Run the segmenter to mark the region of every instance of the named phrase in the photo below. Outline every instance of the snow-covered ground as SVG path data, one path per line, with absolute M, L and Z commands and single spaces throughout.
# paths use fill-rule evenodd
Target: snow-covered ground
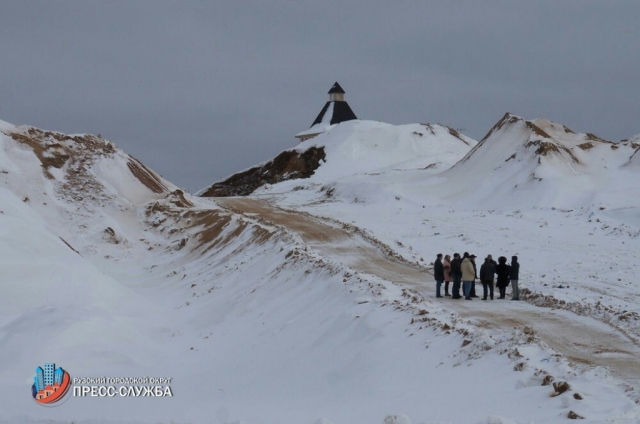
M 312 178 L 266 187 L 246 201 L 203 199 L 185 194 L 107 141 L 91 136 L 68 136 L 0 122 L 0 243 L 3 280 L 0 313 L 0 380 L 0 422 L 29 422 L 320 423 L 378 423 L 395 414 L 397 423 L 529 423 L 564 422 L 570 410 L 586 418 L 585 422 L 636 422 L 640 417 L 632 379 L 614 373 L 638 356 L 632 340 L 636 333 L 632 257 L 638 250 L 633 194 L 608 199 L 608 204 L 551 205 L 505 208 L 505 195 L 494 209 L 462 201 L 464 191 L 450 199 L 437 192 L 459 165 L 448 171 L 478 143 L 444 127 L 417 124 L 404 126 L 358 121 L 339 125 L 296 148 L 324 143 L 328 157 Z M 522 324 L 540 309 L 528 304 L 453 305 L 432 298 L 432 282 L 425 270 L 437 251 L 520 254 L 524 288 L 556 297 L 555 308 L 569 307 L 572 300 L 585 309 L 586 318 L 561 309 L 546 317 L 547 325 Z M 173 397 L 68 397 L 64 403 L 51 409 L 34 403 L 30 393 L 35 367 L 53 361 L 76 377 L 171 377 Z M 628 351 L 602 352 L 593 364 L 575 364 L 576 352 L 557 352 L 573 334 L 559 335 L 552 341 L 544 330 L 555 329 L 566 318 L 568 333 L 580 334 L 590 327 L 611 346 L 624 346 Z M 548 374 L 571 385 L 571 391 L 554 397 L 552 385 L 541 385 Z M 502 308 L 500 319 L 515 319 L 503 326 L 491 321 L 491 308 Z M 607 370 L 608 357 L 620 367 Z M 312 214 L 278 210 L 274 205 Z M 617 264 L 602 270 L 617 255 Z M 616 319 L 614 328 L 602 322 Z
M 296 149 L 303 150 L 313 145 L 325 147 L 327 160 L 310 179 L 289 181 L 257 190 L 252 197 L 269 201 L 272 205 L 290 210 L 304 211 L 327 222 L 344 223 L 358 228 L 418 265 L 431 265 L 437 253 L 469 252 L 478 255 L 480 263 L 487 254 L 519 257 L 521 264 L 521 286 L 531 292 L 525 297 L 531 304 L 546 308 L 570 311 L 566 318 L 593 326 L 605 323 L 607 329 L 623 335 L 631 348 L 638 346 L 640 338 L 638 291 L 635 279 L 639 264 L 637 258 L 640 251 L 640 208 L 635 161 L 640 145 L 632 139 L 621 143 L 610 143 L 591 134 L 577 134 L 563 126 L 544 120 L 528 121 L 508 113 L 481 142 L 451 156 L 441 172 L 418 166 L 399 169 L 394 158 L 377 163 L 378 170 L 359 169 L 349 161 L 366 161 L 371 155 L 350 156 L 354 146 L 367 145 L 385 151 L 391 145 L 402 151 L 406 145 L 397 133 L 402 127 L 377 134 L 371 132 L 379 123 L 362 122 L 341 124 L 341 133 L 334 130 L 299 145 Z M 586 364 L 577 362 L 586 359 L 574 351 L 574 367 L 583 371 L 597 364 L 615 363 L 615 359 L 600 361 L 594 355 Z M 621 367 L 617 377 L 634 383 L 640 380 L 640 371 Z M 594 345 L 591 354 L 605 356 L 627 355 L 631 353 Z M 458 144 L 449 137 L 438 136 L 433 155 Z M 429 162 L 429 148 L 415 153 L 415 162 Z M 442 306 L 461 312 L 446 298 Z M 435 297 L 434 282 L 424 287 Z M 476 318 L 486 312 L 476 311 Z M 501 312 L 493 319 L 502 319 Z
M 638 170 L 633 165 L 640 145 L 632 141 L 613 143 L 602 140 L 590 134 L 576 134 L 563 126 L 544 120 L 527 121 L 508 113 L 481 143 L 451 157 L 444 172 L 435 173 L 417 168 L 398 173 L 391 164 L 377 172 L 358 172 L 335 179 L 331 175 L 342 175 L 350 168 L 345 162 L 343 148 L 364 137 L 373 145 L 398 142 L 396 135 L 389 132 L 376 139 L 367 131 L 356 130 L 354 136 L 328 133 L 306 142 L 326 146 L 327 160 L 311 179 L 285 182 L 258 190 L 254 195 L 269 200 L 278 206 L 300 210 L 355 225 L 367 231 L 412 261 L 425 264 L 432 263 L 437 253 L 469 252 L 478 255 L 480 263 L 487 254 L 520 257 L 522 287 L 564 302 L 558 306 L 578 311 L 585 309 L 640 340 L 638 292 L 635 277 L 640 266 L 637 260 L 640 244 L 640 188 L 637 184 Z M 435 154 L 451 144 L 451 139 L 441 138 Z M 429 151 L 415 159 L 425 161 Z M 360 126 L 377 126 L 361 121 Z

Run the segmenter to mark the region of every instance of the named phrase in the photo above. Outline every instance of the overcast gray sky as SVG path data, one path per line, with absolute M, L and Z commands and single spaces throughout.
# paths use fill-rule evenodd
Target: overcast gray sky
M 326 93 L 336 80 L 345 88 L 347 100 L 358 117 L 397 124 L 419 122 L 448 124 L 479 140 L 507 110 L 530 119 L 544 117 L 580 132 L 590 132 L 615 141 L 640 132 L 640 1 L 347 1 L 222 0 L 216 1 L 1 1 L 0 6 L 0 120 L 70 133 L 100 133 L 178 185 L 193 192 L 229 174 L 269 158 L 295 144 L 294 134 L 309 127 L 328 97 Z

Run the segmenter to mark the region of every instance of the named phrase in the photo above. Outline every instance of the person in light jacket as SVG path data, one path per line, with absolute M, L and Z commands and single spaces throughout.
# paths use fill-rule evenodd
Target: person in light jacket
M 519 264 L 517 256 L 512 256 L 512 259 L 510 269 L 510 278 L 512 286 L 512 300 L 519 300 L 519 287 L 518 283 L 519 277 Z
M 450 255 L 445 255 L 443 262 L 444 273 L 445 289 L 445 296 L 451 296 L 449 292 L 449 286 L 452 280 L 451 271 L 451 260 Z
M 474 268 L 474 279 L 472 283 L 470 293 L 470 297 L 475 298 L 480 297 L 476 295 L 476 292 L 475 287 L 476 285 L 476 280 L 478 277 L 477 270 L 477 266 L 475 260 L 477 255 L 471 254 L 470 259 Z
M 475 271 L 469 254 L 465 251 L 461 265 L 462 276 L 464 295 L 466 300 L 472 300 L 471 296 L 471 289 L 473 282 L 475 278 Z

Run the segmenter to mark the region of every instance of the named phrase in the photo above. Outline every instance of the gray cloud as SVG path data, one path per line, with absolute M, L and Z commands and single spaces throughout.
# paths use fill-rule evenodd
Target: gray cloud
M 100 133 L 174 182 L 192 191 L 295 145 L 294 134 L 309 126 L 326 100 L 326 92 L 336 79 L 345 88 L 350 105 L 359 117 L 395 123 L 438 122 L 465 129 L 466 134 L 479 139 L 507 110 L 529 118 L 544 117 L 581 131 L 616 140 L 639 133 L 640 100 L 636 90 L 640 84 L 639 2 L 553 1 L 526 2 L 498 1 L 325 2 L 259 1 L 169 2 L 152 1 L 116 2 L 55 1 L 3 2 L 0 18 L 0 119 L 71 133 Z

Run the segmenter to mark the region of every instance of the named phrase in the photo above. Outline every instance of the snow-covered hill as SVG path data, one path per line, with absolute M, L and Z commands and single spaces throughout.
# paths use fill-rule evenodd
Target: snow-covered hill
M 569 208 L 597 205 L 624 207 L 629 205 L 628 200 L 640 194 L 633 180 L 637 175 L 625 165 L 640 147 L 637 143 L 631 141 L 616 143 L 604 140 L 592 134 L 577 134 L 566 127 L 543 119 L 528 121 L 511 114 L 506 114 L 492 129 L 483 140 L 450 170 L 440 175 L 441 183 L 431 190 L 444 198 L 449 198 L 480 205 L 508 205 Z
M 417 170 L 423 175 L 448 169 L 470 150 L 477 142 L 461 134 L 454 129 L 438 125 L 424 124 L 394 125 L 373 121 L 358 120 L 345 122 L 335 125 L 319 136 L 301 143 L 270 161 L 241 172 L 202 190 L 199 194 L 206 197 L 236 195 L 246 195 L 261 187 L 290 180 L 290 184 L 298 184 L 300 179 L 310 179 L 309 183 L 330 183 L 344 177 L 365 176 L 370 173 L 393 173 L 397 171 Z
M 394 125 L 373 121 L 349 121 L 338 125 L 315 138 L 300 143 L 294 150 L 302 151 L 315 146 L 324 148 L 326 152 L 326 159 L 313 176 L 313 181 L 321 183 L 331 182 L 347 176 L 364 175 L 374 172 L 378 173 L 411 170 L 428 170 L 434 172 L 447 169 L 477 143 L 453 129 L 439 125 L 423 124 Z
M 576 133 L 564 126 L 542 119 L 529 121 L 508 112 L 479 143 L 443 126 L 415 124 L 399 126 L 367 121 L 357 121 L 340 124 L 318 137 L 300 144 L 292 151 L 303 152 L 313 148 L 322 148 L 327 152 L 316 171 L 305 180 L 293 179 L 276 185 L 264 184 L 255 194 L 287 192 L 293 188 L 310 190 L 322 187 L 324 193 L 318 193 L 317 200 L 321 200 L 327 189 L 339 199 L 361 202 L 376 198 L 381 202 L 381 194 L 406 197 L 423 204 L 471 204 L 481 208 L 542 207 L 570 208 L 603 207 L 611 210 L 623 210 L 633 206 L 640 189 L 634 182 L 637 177 L 639 143 L 633 138 L 615 144 L 589 133 Z
M 284 182 L 259 189 L 254 196 L 268 199 L 278 205 L 317 214 L 360 226 L 415 260 L 430 258 L 439 251 L 449 252 L 470 250 L 479 253 L 527 254 L 533 256 L 532 277 L 544 284 L 575 283 L 588 279 L 610 284 L 609 293 L 617 292 L 619 285 L 633 280 L 637 243 L 640 232 L 640 189 L 637 183 L 640 143 L 634 138 L 617 143 L 610 142 L 589 133 L 576 133 L 564 126 L 542 119 L 530 121 L 508 113 L 489 132 L 481 142 L 466 147 L 456 144 L 454 139 L 434 138 L 432 142 L 446 148 L 457 147 L 439 169 L 420 169 L 433 160 L 426 148 L 419 159 L 423 163 L 417 168 L 397 166 L 398 158 L 383 153 L 397 144 L 400 153 L 407 150 L 389 125 L 371 135 L 368 128 L 360 129 L 353 123 L 338 131 L 342 125 L 310 142 L 333 147 L 334 158 L 321 166 L 310 179 Z M 367 144 L 375 153 L 366 150 L 367 156 L 351 153 L 364 150 L 347 146 Z M 369 162 L 361 159 L 370 157 L 390 158 Z M 625 289 L 618 295 L 624 299 L 631 299 Z M 631 307 L 623 301 L 620 312 Z
M 399 142 L 393 126 L 380 125 L 379 131 L 370 132 L 370 123 L 338 125 L 331 131 L 308 142 L 315 146 L 331 146 L 333 152 L 311 177 L 262 186 L 251 196 L 278 207 L 307 213 L 320 219 L 353 228 L 391 247 L 407 259 L 421 266 L 430 263 L 437 253 L 472 252 L 482 258 L 487 254 L 521 257 L 521 284 L 528 302 L 541 307 L 568 311 L 570 319 L 581 322 L 582 317 L 592 317 L 608 326 L 616 333 L 628 336 L 632 345 L 640 343 L 640 310 L 635 281 L 640 240 L 640 207 L 636 165 L 640 144 L 633 138 L 615 144 L 588 133 L 580 134 L 544 119 L 530 121 L 507 113 L 481 141 L 458 149 L 439 170 L 427 167 L 433 160 L 426 149 L 420 153 L 418 166 L 407 166 L 406 144 Z M 575 361 L 601 354 L 608 348 L 597 348 L 577 353 L 582 348 L 572 349 Z M 635 381 L 640 376 L 621 369 L 617 373 Z M 452 145 L 439 136 L 433 142 L 448 149 Z M 473 306 L 479 326 L 486 313 Z M 458 306 L 449 304 L 448 299 L 438 303 L 459 312 Z M 492 315 L 494 320 L 504 320 L 501 308 Z M 588 346 L 597 346 L 598 342 L 586 341 Z M 533 319 L 541 323 L 546 319 L 541 316 Z M 425 290 L 433 292 L 426 281 Z
M 637 230 L 631 223 L 594 231 L 594 238 L 583 231 L 587 218 L 603 226 L 614 222 L 607 209 L 566 211 L 543 209 L 488 211 L 472 203 L 464 208 L 430 190 L 434 180 L 456 170 L 477 142 L 443 126 L 415 124 L 400 126 L 362 121 L 339 124 L 317 138 L 298 145 L 292 152 L 322 151 L 324 155 L 308 178 L 264 185 L 249 199 L 207 199 L 186 194 L 105 139 L 89 135 L 72 136 L 0 122 L 0 244 L 3 279 L 0 301 L 1 422 L 59 422 L 92 423 L 123 422 L 228 423 L 372 423 L 397 415 L 400 421 L 482 423 L 563 422 L 572 410 L 592 421 L 636 422 L 640 415 L 631 378 L 623 379 L 618 371 L 633 368 L 637 289 L 628 283 L 636 265 L 630 259 L 637 251 Z M 554 308 L 584 307 L 582 321 L 560 311 L 545 317 L 545 327 L 524 328 L 525 317 L 539 318 L 538 308 L 526 305 L 526 314 L 502 327 L 477 321 L 500 304 L 461 308 L 433 299 L 428 264 L 436 251 L 469 248 L 499 252 L 516 230 L 521 237 L 516 248 L 522 255 L 524 288 L 557 296 Z M 43 408 L 29 397 L 34 368 L 53 361 L 77 377 L 171 377 L 172 398 L 70 397 L 58 408 Z M 579 357 L 597 356 L 589 370 L 572 363 L 575 352 L 557 353 L 571 342 L 543 339 L 565 322 L 580 337 L 589 337 L 591 325 L 598 340 Z M 601 267 L 613 255 L 621 255 L 619 267 L 589 285 L 571 281 L 572 290 L 551 288 L 576 269 L 581 280 Z M 561 278 L 539 276 L 559 266 L 547 241 L 562 230 L 569 244 L 561 246 L 572 262 L 563 266 Z M 548 375 L 571 384 L 571 391 L 553 398 Z M 605 244 L 611 255 L 598 259 L 590 246 L 569 254 L 578 244 Z M 507 320 L 518 306 L 503 307 L 499 320 Z M 602 280 L 609 284 L 606 295 L 595 290 Z M 605 369 L 607 358 L 615 358 L 617 368 Z M 473 393 L 459 409 L 461 392 Z M 601 321 L 608 317 L 612 322 L 613 336 Z M 603 344 L 618 351 L 595 352 Z M 630 200 L 629 217 L 636 212 Z M 273 205 L 297 209 L 287 212 Z

